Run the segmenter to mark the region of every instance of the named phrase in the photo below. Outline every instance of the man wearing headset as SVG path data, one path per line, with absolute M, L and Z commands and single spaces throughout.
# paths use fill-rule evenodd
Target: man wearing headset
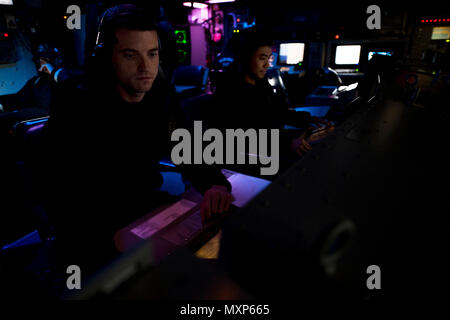
M 173 201 L 167 194 L 157 191 L 163 182 L 158 165 L 159 160 L 170 153 L 171 146 L 170 135 L 173 130 L 184 125 L 168 83 L 158 72 L 160 59 L 158 34 L 155 26 L 144 13 L 132 5 L 121 5 L 108 10 L 102 19 L 98 40 L 99 46 L 88 68 L 85 88 L 73 94 L 72 88 L 62 90 L 46 128 L 49 139 L 49 159 L 47 164 L 50 172 L 48 210 L 55 227 L 56 234 L 67 252 L 67 263 L 72 258 L 81 257 L 89 263 L 103 255 L 107 258 L 112 257 L 113 233 L 162 204 Z M 228 210 L 232 201 L 231 186 L 219 169 L 207 166 L 183 168 L 189 180 L 204 196 L 201 205 L 201 213 L 204 223 L 212 216 Z

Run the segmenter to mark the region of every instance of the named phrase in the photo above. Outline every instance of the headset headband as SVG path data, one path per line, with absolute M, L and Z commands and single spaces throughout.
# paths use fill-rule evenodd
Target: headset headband
M 103 33 L 104 25 L 110 23 L 116 19 L 129 15 L 142 14 L 143 10 L 132 4 L 123 4 L 107 9 L 102 15 L 98 27 L 95 48 L 101 47 L 103 44 L 103 39 L 102 35 Z

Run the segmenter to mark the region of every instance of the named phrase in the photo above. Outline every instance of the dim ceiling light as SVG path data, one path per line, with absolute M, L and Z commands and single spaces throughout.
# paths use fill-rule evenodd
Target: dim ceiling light
M 210 4 L 215 4 L 224 3 L 231 2 L 235 2 L 235 0 L 207 0 L 206 2 Z
M 184 1 L 183 6 L 197 8 L 201 9 L 203 8 L 207 8 L 208 6 L 208 5 L 204 3 L 194 2 L 185 2 Z

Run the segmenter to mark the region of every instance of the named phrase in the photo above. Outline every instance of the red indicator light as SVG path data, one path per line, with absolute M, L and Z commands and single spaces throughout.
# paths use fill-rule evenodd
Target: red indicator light
M 421 20 L 421 23 L 424 23 L 425 21 L 426 20 Z
M 437 22 L 437 18 L 436 20 L 435 18 L 433 22 Z
M 9 37 L 9 34 L 8 33 L 4 33 L 4 37 Z
M 339 39 L 339 35 L 335 35 L 335 39 Z
M 441 22 L 441 19 L 438 19 L 438 22 Z
M 213 36 L 213 41 L 215 42 L 219 42 L 221 40 L 222 34 L 220 33 L 215 33 Z
M 240 22 L 240 18 L 237 18 L 237 22 L 239 23 Z

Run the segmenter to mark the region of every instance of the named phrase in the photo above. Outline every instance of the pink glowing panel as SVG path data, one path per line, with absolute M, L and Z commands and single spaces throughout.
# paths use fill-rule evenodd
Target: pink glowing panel
M 197 23 L 199 24 L 209 19 L 209 12 L 207 7 L 199 9 L 198 8 L 192 9 L 191 13 L 189 16 L 189 22 L 192 23 Z

